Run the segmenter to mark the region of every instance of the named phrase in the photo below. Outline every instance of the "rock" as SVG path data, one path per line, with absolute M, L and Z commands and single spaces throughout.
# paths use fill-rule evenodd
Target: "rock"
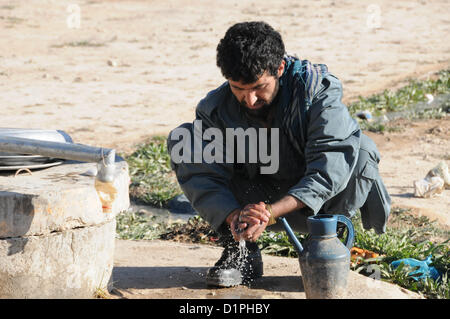
M 108 66 L 115 67 L 117 66 L 117 62 L 115 60 L 111 60 L 111 59 L 107 61 Z
M 93 227 L 86 227 L 73 229 L 62 232 L 56 232 L 46 236 L 35 236 L 0 239 L 0 298 L 52 298 L 93 298 L 95 292 L 98 288 L 106 290 L 112 290 L 112 274 L 115 243 L 115 231 L 116 223 L 114 219 L 104 224 Z
M 21 174 L 16 177 L 0 176 L 0 226 L 0 239 L 10 237 L 18 237 L 47 235 L 53 232 L 60 232 L 79 227 L 87 227 L 105 223 L 114 219 L 117 214 L 129 208 L 128 182 L 129 184 L 128 167 L 126 161 L 117 161 L 115 177 L 113 184 L 118 193 L 113 204 L 111 213 L 104 213 L 98 193 L 94 186 L 95 177 L 80 175 L 96 167 L 96 163 L 78 163 L 64 164 L 43 170 L 33 171 L 33 175 Z
M 442 127 L 438 126 L 436 126 L 427 130 L 427 133 L 432 134 L 436 134 L 436 135 L 443 132 L 443 131 Z
M 80 175 L 84 172 L 95 167 L 96 163 L 82 163 L 68 161 L 61 165 L 37 171 L 33 171 L 33 175 L 0 176 L 0 298 L 93 298 L 95 291 L 112 289 L 112 274 L 116 227 L 116 215 L 129 207 L 128 187 L 129 183 L 128 167 L 125 161 L 119 158 L 116 162 L 115 180 L 109 185 L 117 192 L 108 214 L 104 211 L 94 177 Z

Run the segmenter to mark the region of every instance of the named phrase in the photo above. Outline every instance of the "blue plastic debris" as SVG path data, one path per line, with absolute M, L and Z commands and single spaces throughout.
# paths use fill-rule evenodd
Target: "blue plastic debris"
M 363 111 L 357 112 L 355 115 L 359 118 L 364 120 L 368 120 L 368 121 L 372 120 L 372 115 L 370 111 L 365 110 Z
M 414 271 L 408 273 L 408 276 L 411 276 L 414 280 L 418 281 L 420 279 L 431 278 L 435 280 L 439 279 L 441 275 L 435 267 L 431 267 L 428 265 L 432 263 L 432 254 L 423 261 L 411 258 L 407 258 L 394 261 L 391 264 L 395 269 L 402 263 L 415 269 Z

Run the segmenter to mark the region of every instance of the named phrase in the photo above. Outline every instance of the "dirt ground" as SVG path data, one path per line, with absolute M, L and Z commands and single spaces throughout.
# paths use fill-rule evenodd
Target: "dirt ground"
M 398 120 L 389 124 L 393 127 L 397 127 L 401 131 L 382 134 L 367 133 L 376 143 L 381 153 L 380 171 L 391 197 L 393 207 L 411 208 L 413 213 L 419 216 L 426 216 L 431 220 L 436 220 L 444 229 L 450 229 L 450 189 L 445 190 L 442 194 L 432 198 L 420 198 L 414 197 L 414 189 L 413 182 L 424 178 L 430 169 L 443 160 L 449 166 L 450 144 L 450 119 L 447 115 L 446 119 L 420 120 L 411 122 L 404 120 Z
M 446 0 L 424 1 L 403 1 L 375 0 L 370 3 L 356 0 L 303 2 L 291 0 L 281 2 L 277 0 L 255 1 L 240 0 L 220 1 L 196 0 L 101 1 L 97 0 L 70 1 L 32 0 L 0 0 L 0 103 L 2 112 L 0 127 L 58 129 L 67 131 L 77 143 L 114 148 L 121 154 L 130 153 L 138 144 L 157 134 L 165 134 L 181 123 L 193 120 L 195 107 L 208 91 L 220 85 L 224 80 L 215 64 L 215 49 L 228 27 L 237 22 L 248 20 L 264 20 L 281 32 L 288 52 L 313 62 L 327 64 L 331 72 L 341 79 L 344 87 L 344 102 L 348 103 L 360 96 L 367 96 L 385 89 L 401 87 L 410 78 L 426 79 L 438 70 L 450 67 L 449 18 L 450 2 Z M 448 119 L 397 123 L 403 130 L 382 134 L 369 133 L 379 147 L 382 157 L 380 169 L 393 201 L 393 206 L 410 207 L 416 212 L 438 220 L 445 228 L 450 226 L 450 190 L 446 190 L 440 197 L 428 199 L 413 198 L 413 181 L 421 178 L 440 161 L 445 160 L 449 164 L 450 141 L 449 137 L 450 124 Z
M 190 244 L 156 240 L 144 241 L 116 240 L 115 260 L 112 279 L 114 288 L 107 297 L 113 299 L 146 299 L 150 298 L 167 299 L 305 299 L 306 295 L 302 280 L 298 259 L 292 258 L 263 255 L 264 276 L 248 284 L 227 288 L 207 287 L 205 279 L 207 269 L 217 261 L 221 254 L 222 249 L 211 245 Z M 377 281 L 358 273 L 351 271 L 348 278 L 348 288 L 344 298 L 349 299 L 415 299 L 422 297 L 418 294 L 387 282 Z
M 385 89 L 401 86 L 405 79 L 413 77 L 426 78 L 434 71 L 447 67 L 450 61 L 449 22 L 450 3 L 446 0 L 424 1 L 403 1 L 375 0 L 368 3 L 360 1 L 316 1 L 304 2 L 289 0 L 281 2 L 277 0 L 253 1 L 244 0 L 215 1 L 213 6 L 209 0 L 108 0 L 53 1 L 49 0 L 0 0 L 0 26 L 2 30 L 0 41 L 0 103 L 2 110 L 1 127 L 60 129 L 69 133 L 77 143 L 116 148 L 120 152 L 129 152 L 140 142 L 155 134 L 164 134 L 181 123 L 193 120 L 194 110 L 199 100 L 224 81 L 215 63 L 215 49 L 228 27 L 237 22 L 248 20 L 265 20 L 281 32 L 288 52 L 316 63 L 326 63 L 332 72 L 343 81 L 345 102 Z

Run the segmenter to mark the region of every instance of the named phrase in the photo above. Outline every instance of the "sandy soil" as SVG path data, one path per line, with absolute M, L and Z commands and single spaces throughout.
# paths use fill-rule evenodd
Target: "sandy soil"
M 309 2 L 268 0 L 264 1 L 215 1 L 213 6 L 209 0 L 130 1 L 70 0 L 53 1 L 47 0 L 0 0 L 0 82 L 2 113 L 0 126 L 5 127 L 60 129 L 67 131 L 77 143 L 117 148 L 119 152 L 129 152 L 139 142 L 154 134 L 163 134 L 181 123 L 192 120 L 195 106 L 206 93 L 224 81 L 215 63 L 215 51 L 217 44 L 229 26 L 242 20 L 265 20 L 282 33 L 288 52 L 317 63 L 326 63 L 331 71 L 343 81 L 345 102 L 391 87 L 399 86 L 408 77 L 426 78 L 431 72 L 447 66 L 450 59 L 449 26 L 448 14 L 450 7 L 449 1 L 398 1 L 378 0 L 367 3 L 359 1 L 317 1 Z

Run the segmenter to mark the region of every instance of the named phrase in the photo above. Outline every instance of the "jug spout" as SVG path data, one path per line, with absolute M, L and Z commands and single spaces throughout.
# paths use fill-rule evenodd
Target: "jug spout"
M 288 236 L 291 242 L 299 255 L 300 257 L 302 254 L 304 249 L 295 235 L 290 226 L 284 217 L 280 217 L 281 222 L 282 222 Z

